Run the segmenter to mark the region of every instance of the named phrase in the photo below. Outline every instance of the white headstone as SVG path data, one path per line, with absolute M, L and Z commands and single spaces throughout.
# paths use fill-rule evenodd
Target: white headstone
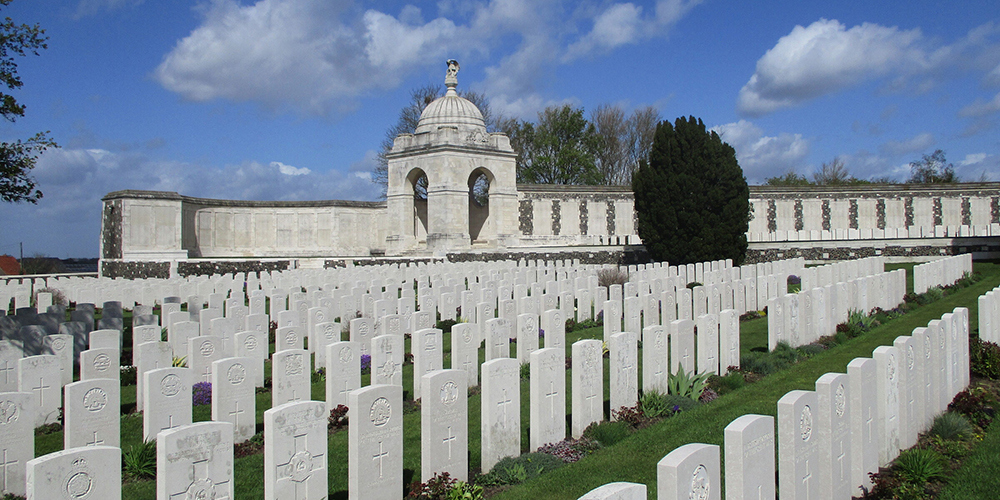
M 214 336 L 199 336 L 188 339 L 188 351 L 190 354 L 187 360 L 188 366 L 192 369 L 195 379 L 195 383 L 200 382 L 211 382 L 212 366 L 213 362 L 225 357 L 222 350 L 222 338 Z
M 372 384 L 402 385 L 402 369 L 404 358 L 404 338 L 400 336 L 386 335 L 372 338 L 371 378 Z
M 118 348 L 100 348 L 98 349 L 90 349 L 81 353 L 80 370 L 80 379 L 85 380 L 103 378 L 108 378 L 120 380 L 120 360 Z
M 2 392 L 0 396 L 0 429 L 0 466 L 3 470 L 0 474 L 0 491 L 16 495 L 25 496 L 25 479 L 26 463 L 35 457 L 34 430 L 35 426 L 34 415 L 36 411 L 34 401 L 35 395 L 28 392 Z
M 782 500 L 805 500 L 820 498 L 819 481 L 819 450 L 816 428 L 817 394 L 813 391 L 792 390 L 785 394 L 777 403 L 778 417 L 778 487 Z
M 746 414 L 733 420 L 725 429 L 724 434 L 726 493 L 726 500 L 761 499 L 773 500 L 775 496 L 775 429 L 774 416 Z
M 212 383 L 212 420 L 233 423 L 233 443 L 241 443 L 251 438 L 256 432 L 256 394 L 252 371 L 253 359 L 242 357 L 230 357 L 213 362 L 211 379 Z
M 85 446 L 120 446 L 120 382 L 116 379 L 105 378 L 80 381 L 69 384 L 65 387 L 65 409 L 64 448 L 69 448 Z
M 694 321 L 687 319 L 672 321 L 670 327 L 670 354 L 671 358 L 670 365 L 670 373 L 676 373 L 681 369 L 686 373 L 693 373 L 695 368 L 695 346 Z
M 61 376 L 59 358 L 53 355 L 39 355 L 18 359 L 18 365 L 19 392 L 32 392 L 35 407 L 37 411 L 34 418 L 36 427 L 46 424 L 58 422 L 61 402 Z
M 489 471 L 502 457 L 520 455 L 520 390 L 519 363 L 513 358 L 503 358 L 485 362 L 482 366 L 483 376 L 481 399 L 481 466 L 483 471 Z
M 336 408 L 340 405 L 347 405 L 349 392 L 361 387 L 361 351 L 360 346 L 357 342 L 349 341 L 339 341 L 328 345 L 326 349 L 326 400 L 328 411 Z
M 374 385 L 351 391 L 349 398 L 348 456 L 349 498 L 360 500 L 377 500 L 395 498 L 403 492 L 403 430 L 402 387 L 395 385 Z
M 530 360 L 530 421 L 529 450 L 534 451 L 543 445 L 562 441 L 565 437 L 565 355 L 563 350 L 558 348 L 544 348 L 531 353 Z
M 647 500 L 647 488 L 645 484 L 632 483 L 626 482 L 613 482 L 597 487 L 579 498 L 579 500 Z
M 690 499 L 721 500 L 721 483 L 720 450 L 719 446 L 699 443 L 691 443 L 676 448 L 657 463 L 657 487 L 659 500 L 685 500 Z
M 819 472 L 819 490 L 829 493 L 830 498 L 850 500 L 853 490 L 851 482 L 851 444 L 849 375 L 841 373 L 826 373 L 816 380 L 817 410 L 815 414 L 820 463 Z
M 121 461 L 121 449 L 113 446 L 94 446 L 82 448 L 75 448 L 51 453 L 27 462 L 25 478 L 27 489 L 27 499 L 69 499 L 83 499 L 120 500 L 122 496 L 121 487 L 121 469 L 117 466 Z
M 653 391 L 663 394 L 667 394 L 668 364 L 668 344 L 667 327 L 659 325 L 650 325 L 643 328 L 643 348 L 642 352 L 643 364 L 642 382 L 643 392 Z
M 288 402 L 311 399 L 311 377 L 310 356 L 307 350 L 301 349 L 289 349 L 272 354 L 272 408 Z
M 234 448 L 232 423 L 226 422 L 198 422 L 162 431 L 156 436 L 157 464 L 156 484 L 157 498 L 164 499 L 182 498 L 189 499 L 234 499 Z
M 609 345 L 610 357 L 610 378 L 609 382 L 610 394 L 610 406 L 613 418 L 623 407 L 632 407 L 636 405 L 638 400 L 638 366 L 637 335 L 632 332 L 621 332 L 611 336 Z
M 323 401 L 302 401 L 287 403 L 264 411 L 264 498 L 268 500 L 306 500 L 328 498 L 328 485 L 327 424 L 329 414 Z
M 895 347 L 889 346 L 879 346 L 873 352 L 873 358 L 876 362 L 877 372 L 875 377 L 876 399 L 878 406 L 880 443 L 879 444 L 879 466 L 886 466 L 897 457 L 900 447 L 900 410 L 899 387 L 899 354 Z
M 415 332 L 412 337 L 411 344 L 411 350 L 413 358 L 414 399 L 421 399 L 421 388 L 420 377 L 426 374 L 443 368 L 442 330 L 434 328 L 427 328 Z
M 572 436 L 578 439 L 586 428 L 592 423 L 602 421 L 604 416 L 603 391 L 604 378 L 602 350 L 602 342 L 595 339 L 586 339 L 575 342 L 572 346 L 572 352 L 571 361 L 573 366 L 571 371 L 572 381 Z
M 539 341 L 538 331 L 539 329 L 538 316 L 533 313 L 527 313 L 517 315 L 517 358 L 521 364 L 528 363 L 529 359 L 531 353 L 538 349 Z
M 421 376 L 422 389 L 421 408 L 421 481 L 426 482 L 436 474 L 447 472 L 452 477 L 462 481 L 468 481 L 468 414 L 467 377 L 463 370 L 438 370 Z
M 479 342 L 473 325 L 466 323 L 453 325 L 451 335 L 451 368 L 463 370 L 467 375 L 467 384 L 471 387 L 479 385 L 479 361 L 478 354 Z M 487 350 L 487 360 L 491 359 L 489 355 L 489 344 Z M 506 321 L 498 318 L 490 321 Z M 509 339 L 505 339 L 505 345 L 509 345 Z
M 143 404 L 143 415 L 144 441 L 156 439 L 159 432 L 192 423 L 192 381 L 193 375 L 191 368 L 170 368 L 150 369 L 144 375 L 145 394 Z

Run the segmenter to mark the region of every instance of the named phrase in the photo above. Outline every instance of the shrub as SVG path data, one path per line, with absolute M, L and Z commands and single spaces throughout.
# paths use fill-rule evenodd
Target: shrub
M 697 401 L 707 386 L 707 380 L 714 373 L 710 372 L 695 375 L 693 371 L 690 375 L 679 366 L 677 373 L 670 373 L 668 376 L 668 393 L 689 398 Z
M 447 500 L 449 491 L 456 482 L 456 479 L 450 477 L 449 472 L 444 472 L 439 474 L 435 472 L 434 476 L 425 483 L 421 483 L 416 481 L 411 485 L 410 491 L 406 498 L 410 499 L 433 500 Z
M 530 379 L 530 364 L 525 363 L 520 365 L 520 372 L 519 374 L 521 379 L 528 380 Z
M 727 374 L 723 376 L 713 375 L 708 380 L 709 387 L 713 388 L 718 394 L 722 395 L 740 388 L 744 386 L 746 382 L 743 376 L 736 367 L 729 367 Z
M 348 424 L 348 406 L 340 404 L 335 409 L 331 410 L 328 419 L 328 429 L 332 430 L 344 427 Z
M 923 295 L 926 299 L 922 303 L 918 300 L 921 305 L 933 302 L 942 299 L 944 296 L 944 291 L 939 287 L 935 286 L 927 290 Z
M 948 406 L 950 410 L 957 412 L 976 425 L 985 428 L 992 422 L 994 415 L 994 409 L 989 406 L 985 398 L 987 392 L 983 387 L 978 387 L 958 392 Z
M 120 366 L 120 385 L 123 387 L 137 384 L 137 368 L 133 365 L 126 366 Z
M 605 287 L 609 287 L 616 284 L 622 286 L 628 281 L 629 277 L 627 271 L 616 268 L 604 268 L 597 271 L 598 282 L 598 286 Z
M 461 481 L 457 481 L 451 488 L 448 493 L 448 500 L 481 500 L 485 498 L 483 487 L 478 485 Z
M 122 452 L 122 471 L 125 476 L 135 479 L 151 479 L 156 477 L 156 440 L 150 440 L 137 445 L 133 445 Z
M 44 287 L 35 291 L 35 293 L 33 297 L 34 301 L 33 303 L 37 305 L 37 299 L 38 293 L 50 293 L 52 296 L 52 305 L 62 305 L 64 306 L 69 305 L 64 293 L 60 290 L 54 288 L 48 287 Z
M 628 437 L 632 432 L 631 428 L 627 423 L 616 421 L 603 421 L 593 423 L 584 430 L 583 436 L 599 443 L 604 446 L 610 446 Z
M 566 463 L 551 454 L 533 452 L 516 457 L 506 457 L 497 462 L 489 473 L 480 476 L 476 483 L 487 487 L 518 484 L 536 477 L 543 473 L 562 467 Z
M 972 373 L 985 378 L 996 379 L 1000 378 L 1000 346 L 991 342 L 985 342 L 977 337 L 972 337 L 970 340 L 970 368 Z
M 442 330 L 444 332 L 451 332 L 453 326 L 459 322 L 455 320 L 449 319 L 444 320 L 440 320 L 436 322 L 435 328 Z
M 672 414 L 672 407 L 666 399 L 666 395 L 656 391 L 649 391 L 643 393 L 639 401 L 639 406 L 643 414 L 648 418 L 658 418 Z
M 552 455 L 567 463 L 572 463 L 578 461 L 587 454 L 595 450 L 600 448 L 600 444 L 582 436 L 580 440 L 572 439 L 566 439 L 557 443 L 550 443 L 539 447 L 538 452 Z
M 212 387 L 210 382 L 199 382 L 192 385 L 193 402 L 192 400 L 193 406 L 208 405 L 212 403 Z
M 239 458 L 255 454 L 263 451 L 264 445 L 264 440 L 263 433 L 257 433 L 247 440 L 243 442 L 234 445 L 234 458 Z
M 704 403 L 708 403 L 718 398 L 719 394 L 711 388 L 706 388 L 702 393 L 698 400 L 699 402 Z
M 895 461 L 896 472 L 902 480 L 911 484 L 922 485 L 929 482 L 944 479 L 946 468 L 945 458 L 935 450 L 923 448 L 914 448 L 902 452 Z
M 930 434 L 947 440 L 959 440 L 973 435 L 974 431 L 971 424 L 965 417 L 958 413 L 952 412 L 946 412 L 936 417 L 934 420 L 930 430 Z
M 630 407 L 623 406 L 616 410 L 611 410 L 612 418 L 617 421 L 627 424 L 634 428 L 637 428 L 648 421 L 638 403 L 637 405 Z

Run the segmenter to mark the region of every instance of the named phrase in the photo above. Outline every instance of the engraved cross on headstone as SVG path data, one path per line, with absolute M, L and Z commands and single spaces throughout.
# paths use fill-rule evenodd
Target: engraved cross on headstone
M 51 386 L 45 385 L 44 382 L 43 377 L 39 377 L 39 386 L 32 388 L 33 391 L 37 391 L 39 396 L 39 406 L 42 407 L 44 406 L 44 398 L 43 394 L 45 389 L 51 388 Z
M 555 398 L 558 394 L 558 390 L 557 392 L 554 388 L 554 381 L 550 381 L 550 392 L 546 393 L 545 396 L 550 402 L 550 417 L 555 418 L 554 410 L 555 406 Z
M 499 423 L 500 423 L 501 428 L 506 428 L 507 416 L 507 406 L 511 404 L 512 400 L 507 393 L 507 389 L 503 389 L 502 392 L 503 399 L 498 402 L 499 407 L 502 412 L 502 415 Z
M 245 413 L 245 410 L 240 408 L 240 402 L 237 400 L 234 405 L 234 409 L 227 414 L 234 418 L 234 425 L 238 427 L 239 425 L 239 419 L 241 414 Z
M 381 479 L 383 476 L 383 462 L 384 458 L 388 455 L 388 452 L 383 450 L 383 442 L 379 440 L 379 452 L 373 455 L 373 461 L 378 461 L 379 478 Z
M 6 360 L 4 360 L 2 365 L 0 365 L 0 374 L 3 378 L 3 383 L 6 384 L 10 383 L 10 376 L 11 376 L 8 372 L 14 371 L 14 367 Z
M 452 458 L 452 443 L 458 439 L 452 432 L 452 427 L 448 425 L 447 430 L 447 437 L 443 438 L 442 441 L 443 443 L 448 445 L 448 460 L 450 461 Z
M 97 431 L 93 431 L 93 439 L 89 442 L 86 443 L 87 446 L 95 446 L 104 444 L 105 442 L 103 439 L 99 440 L 97 435 L 98 433 Z
M 16 467 L 19 462 L 18 460 L 12 459 L 8 460 L 8 451 L 6 448 L 2 450 L 2 458 L 0 458 L 0 468 L 2 468 L 2 474 L 0 474 L 0 491 L 7 491 L 8 489 L 7 485 L 8 481 L 8 474 L 12 472 L 10 469 L 11 465 Z

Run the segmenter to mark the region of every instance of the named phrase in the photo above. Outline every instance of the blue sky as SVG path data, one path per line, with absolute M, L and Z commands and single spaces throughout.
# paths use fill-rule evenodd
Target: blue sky
M 45 153 L 33 173 L 45 197 L 36 205 L 0 205 L 0 253 L 40 253 L 60 257 L 97 257 L 102 195 L 118 189 L 166 190 L 201 197 L 268 200 L 375 199 L 379 189 L 368 181 L 379 144 L 414 87 L 443 81 L 446 58 L 460 60 L 459 87 L 484 92 L 504 115 L 530 119 L 546 105 L 568 103 L 590 110 L 603 103 L 619 103 L 627 109 L 654 104 L 665 120 L 694 114 L 734 146 L 750 183 L 792 170 L 807 175 L 838 155 L 856 177 L 907 177 L 908 163 L 941 148 L 964 180 L 1000 180 L 1000 7 L 993 1 L 931 2 L 914 1 L 766 2 L 661 0 L 653 2 L 492 0 L 420 2 L 323 0 L 200 1 L 88 0 L 16 0 L 0 12 L 20 23 L 40 23 L 50 38 L 47 51 L 16 61 L 25 86 L 12 94 L 28 108 L 24 119 L 0 125 L 0 140 L 9 141 L 47 129 L 62 148 Z

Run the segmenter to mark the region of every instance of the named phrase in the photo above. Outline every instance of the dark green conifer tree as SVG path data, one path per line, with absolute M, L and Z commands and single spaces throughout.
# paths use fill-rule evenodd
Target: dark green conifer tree
M 665 120 L 658 125 L 648 161 L 643 163 L 633 177 L 633 187 L 638 223 L 638 234 L 654 260 L 680 264 L 733 258 L 734 266 L 743 263 L 748 245 L 746 235 L 750 217 L 748 185 L 731 146 L 723 142 L 716 132 L 707 130 L 702 121 L 693 117 L 678 118 L 673 126 Z

